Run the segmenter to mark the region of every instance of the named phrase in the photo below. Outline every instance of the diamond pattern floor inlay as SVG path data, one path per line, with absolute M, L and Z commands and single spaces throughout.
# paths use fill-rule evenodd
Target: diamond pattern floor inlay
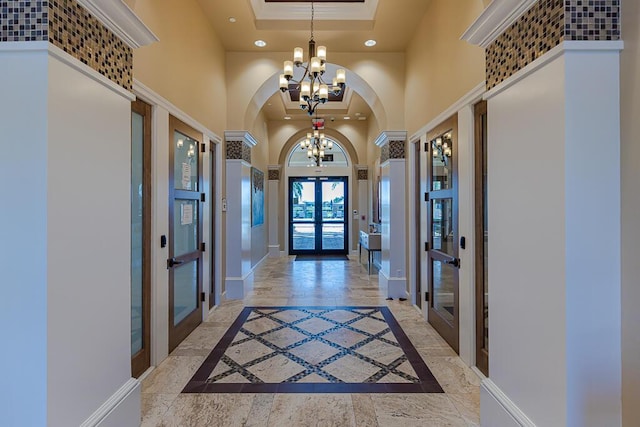
M 387 307 L 246 307 L 184 388 L 183 393 L 441 393 L 442 389 L 400 326 Z

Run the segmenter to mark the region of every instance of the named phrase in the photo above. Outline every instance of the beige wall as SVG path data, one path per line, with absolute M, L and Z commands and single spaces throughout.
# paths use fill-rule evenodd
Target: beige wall
M 136 50 L 133 64 L 134 78 L 146 85 L 211 130 L 222 136 L 226 126 L 226 87 L 224 63 L 224 50 L 217 36 L 195 0 L 172 1 L 168 0 L 128 0 L 130 5 L 135 3 L 135 12 L 161 41 Z
M 638 85 L 638 75 L 640 68 L 640 4 L 636 1 L 624 1 L 622 26 L 624 47 L 621 57 L 621 169 L 622 233 L 622 346 L 623 426 L 627 427 L 636 426 L 640 417 L 640 341 L 640 272 L 640 214 L 640 192 L 637 187 L 640 180 L 640 145 L 638 141 L 640 134 L 640 85 Z
M 407 50 L 407 66 L 405 94 L 406 128 L 411 136 L 443 111 L 485 79 L 485 58 L 483 49 L 459 39 L 464 32 L 480 14 L 485 6 L 481 0 L 433 0 L 430 5 Z

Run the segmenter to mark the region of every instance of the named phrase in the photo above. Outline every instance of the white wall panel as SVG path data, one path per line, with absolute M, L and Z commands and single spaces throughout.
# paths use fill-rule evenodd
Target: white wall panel
M 47 236 L 48 324 L 48 424 L 54 426 L 79 425 L 130 379 L 130 159 L 130 101 L 101 84 L 54 58 L 48 61 L 48 220 Z
M 47 392 L 45 379 L 47 375 L 47 239 L 47 126 L 46 77 L 48 56 L 46 52 L 0 52 L 0 156 L 0 269 L 2 273 L 0 280 L 0 330 L 4 347 L 0 354 L 0 363 L 3 367 L 0 385 L 3 391 L 0 407 L 1 421 L 7 425 L 46 425 Z

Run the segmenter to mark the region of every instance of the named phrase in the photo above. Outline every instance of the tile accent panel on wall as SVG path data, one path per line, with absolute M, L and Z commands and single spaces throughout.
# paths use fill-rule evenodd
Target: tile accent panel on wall
M 247 162 L 247 163 L 251 163 L 251 147 L 250 147 L 242 141 L 227 141 L 226 146 L 226 160 L 243 160 Z
M 132 73 L 133 53 L 131 48 L 74 0 L 40 0 L 36 1 L 20 0 L 0 0 L 0 42 L 33 41 L 48 41 L 109 79 L 128 90 L 132 90 Z
M 491 89 L 543 55 L 565 40 L 620 40 L 620 0 L 539 0 L 486 49 L 486 72 L 487 90 Z
M 268 172 L 268 179 L 271 180 L 279 180 L 280 178 L 280 171 L 278 170 L 270 169 Z
M 366 169 L 359 169 L 357 172 L 357 179 L 360 180 L 368 180 L 368 170 Z

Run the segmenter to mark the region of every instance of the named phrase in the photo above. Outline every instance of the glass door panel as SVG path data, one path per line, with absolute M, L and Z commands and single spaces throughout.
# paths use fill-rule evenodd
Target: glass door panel
M 171 134 L 170 167 L 170 206 L 169 255 L 167 266 L 169 273 L 169 351 L 173 350 L 202 320 L 201 304 L 202 288 L 202 224 L 200 211 L 201 197 L 200 188 L 201 184 L 200 145 L 197 132 L 175 118 L 170 117 Z
M 347 253 L 348 238 L 345 214 L 347 210 L 346 203 L 346 177 L 312 178 L 308 177 L 300 178 L 290 178 L 289 192 L 290 196 L 289 215 L 289 254 L 330 254 Z
M 475 129 L 475 180 L 476 246 L 476 356 L 476 367 L 488 377 L 489 340 L 488 321 L 489 308 L 488 303 L 488 205 L 487 192 L 488 188 L 487 175 L 487 105 L 486 100 L 474 105 Z
M 198 261 L 191 261 L 189 263 L 177 266 L 174 270 L 174 280 L 173 325 L 176 326 L 198 307 Z
M 428 321 L 457 353 L 459 346 L 459 324 L 458 295 L 459 273 L 458 244 L 459 239 L 458 232 L 457 168 L 456 135 L 457 116 L 453 116 L 428 134 L 430 153 L 428 165 L 428 176 L 429 182 L 427 226 L 430 231 L 430 239 L 427 252 L 428 262 L 428 276 L 430 300 L 428 307 Z
M 150 276 L 151 206 L 151 106 L 139 100 L 132 102 L 131 129 L 131 185 L 130 189 L 131 205 L 131 358 L 132 377 L 140 377 L 150 366 Z

